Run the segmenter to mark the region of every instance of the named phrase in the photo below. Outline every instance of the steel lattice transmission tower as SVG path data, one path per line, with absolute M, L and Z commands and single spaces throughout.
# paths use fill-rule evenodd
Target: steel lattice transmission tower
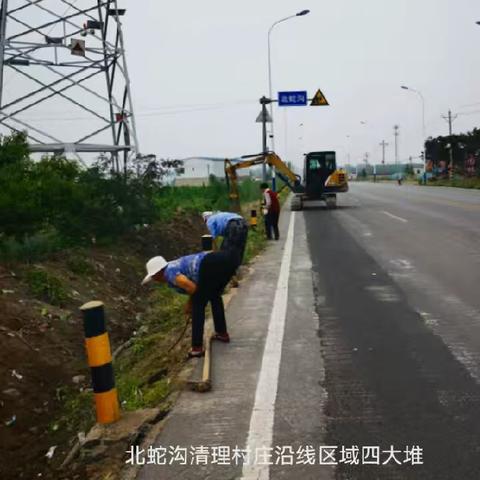
M 121 21 L 127 10 L 119 8 L 117 0 L 0 0 L 0 125 L 12 131 L 27 131 L 32 152 L 57 153 L 106 153 L 112 157 L 118 170 L 120 153 L 125 161 L 139 153 Z

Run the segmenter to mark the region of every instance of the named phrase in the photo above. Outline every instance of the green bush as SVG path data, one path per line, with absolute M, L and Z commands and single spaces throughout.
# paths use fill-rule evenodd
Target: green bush
M 29 263 L 41 260 L 48 255 L 62 248 L 63 245 L 56 231 L 50 230 L 37 232 L 30 235 L 26 235 L 21 241 L 14 237 L 0 236 L 0 261 L 5 263 L 15 261 L 21 261 Z
M 57 249 L 91 243 L 93 239 L 100 244 L 111 242 L 120 235 L 141 225 L 150 224 L 159 219 L 166 220 L 171 219 L 179 209 L 184 211 L 199 212 L 206 210 L 229 210 L 230 205 L 226 183 L 212 176 L 207 187 L 160 187 L 155 178 L 129 173 L 125 176 L 113 173 L 99 166 L 84 168 L 79 163 L 57 156 L 43 158 L 36 163 L 29 158 L 25 134 L 19 133 L 0 138 L 0 260 L 4 262 L 13 261 L 36 261 Z M 239 183 L 240 198 L 245 202 L 260 198 L 259 184 L 247 178 Z
M 227 211 L 231 209 L 230 202 L 228 196 L 228 189 L 225 182 L 219 180 L 212 176 L 208 186 L 194 186 L 164 187 L 155 195 L 155 204 L 161 219 L 170 220 L 179 208 L 185 211 L 198 212 L 213 210 Z M 240 197 L 242 202 L 249 202 L 259 199 L 261 195 L 259 187 L 259 183 L 249 179 L 245 179 L 239 183 L 239 189 Z
M 13 247 L 9 239 L 13 238 L 22 245 L 42 231 L 55 231 L 65 245 L 90 242 L 93 237 L 97 239 L 112 239 L 139 224 L 150 223 L 157 217 L 153 197 L 157 187 L 148 179 L 137 178 L 132 175 L 125 177 L 107 172 L 95 167 L 84 169 L 76 162 L 58 156 L 44 157 L 40 162 L 34 162 L 28 159 L 28 151 L 23 134 L 17 134 L 0 139 L 0 224 L 6 245 L 3 249 L 4 253 Z
M 28 271 L 26 276 L 26 280 L 28 287 L 33 295 L 39 299 L 51 304 L 54 305 L 62 306 L 68 298 L 68 295 L 60 279 L 44 270 L 39 268 L 35 268 Z
M 94 274 L 95 270 L 91 263 L 83 257 L 78 254 L 74 254 L 68 258 L 67 262 L 67 266 L 71 272 L 77 275 L 84 276 Z

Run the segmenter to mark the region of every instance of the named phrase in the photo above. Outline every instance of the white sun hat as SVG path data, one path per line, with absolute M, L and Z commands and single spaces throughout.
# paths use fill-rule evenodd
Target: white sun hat
M 202 213 L 202 215 L 204 222 L 205 222 L 215 213 L 211 211 L 206 211 Z
M 146 265 L 147 273 L 146 277 L 142 280 L 142 285 L 149 283 L 154 275 L 158 273 L 166 267 L 169 263 L 161 256 L 157 256 L 152 258 L 148 261 Z

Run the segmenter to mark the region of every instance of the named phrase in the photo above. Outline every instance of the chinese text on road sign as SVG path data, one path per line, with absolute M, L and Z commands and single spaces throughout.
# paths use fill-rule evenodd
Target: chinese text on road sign
M 306 106 L 307 102 L 308 96 L 306 91 L 292 91 L 288 92 L 278 92 L 278 106 Z

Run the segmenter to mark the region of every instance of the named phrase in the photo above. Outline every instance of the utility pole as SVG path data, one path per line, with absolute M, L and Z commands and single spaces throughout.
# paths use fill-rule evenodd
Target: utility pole
M 442 118 L 448 122 L 449 126 L 449 135 L 452 136 L 453 134 L 453 122 L 458 116 L 459 115 L 454 115 L 453 117 L 451 110 L 449 110 L 447 116 L 443 116 L 442 114 Z
M 399 127 L 400 126 L 396 125 L 394 127 L 395 146 L 395 165 L 398 166 L 398 143 L 399 131 Z
M 382 146 L 382 164 L 385 164 L 385 152 L 386 148 L 389 144 L 384 140 L 380 143 L 380 146 Z
M 443 116 L 442 114 L 442 118 L 446 120 L 448 122 L 449 126 L 449 136 L 452 137 L 453 133 L 453 122 L 458 116 L 459 115 L 452 116 L 452 113 L 450 109 L 448 112 L 448 116 Z M 453 163 L 453 145 L 452 138 L 450 138 L 450 142 L 449 155 L 450 159 L 449 164 L 449 179 L 453 178 L 453 172 L 454 168 Z

